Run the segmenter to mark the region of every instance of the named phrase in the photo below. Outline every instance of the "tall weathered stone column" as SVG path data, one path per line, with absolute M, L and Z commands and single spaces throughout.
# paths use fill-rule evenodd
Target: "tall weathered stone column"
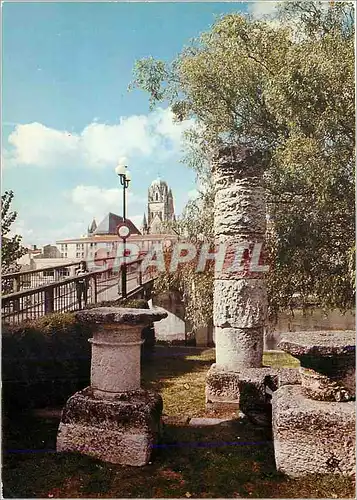
M 266 291 L 264 278 L 260 273 L 249 268 L 239 271 L 231 268 L 216 270 L 214 288 L 214 308 L 213 315 L 215 330 L 217 367 L 236 371 L 241 369 L 262 367 L 263 339 L 263 332 L 267 303 Z M 263 169 L 261 156 L 245 149 L 231 148 L 220 152 L 213 164 L 213 171 L 215 187 L 215 204 L 214 227 L 216 244 L 225 243 L 238 257 L 245 244 L 249 246 L 248 252 L 256 251 L 260 252 L 260 245 L 264 243 L 266 228 L 266 211 L 265 196 L 262 180 Z
M 222 403 L 239 405 L 239 373 L 262 367 L 264 325 L 267 308 L 267 297 L 264 276 L 256 266 L 263 263 L 257 258 L 261 253 L 266 231 L 266 213 L 265 192 L 262 181 L 263 171 L 263 160 L 262 155 L 245 148 L 235 147 L 220 150 L 212 163 L 215 188 L 214 222 L 215 244 L 225 244 L 228 249 L 226 253 L 225 264 L 221 270 L 216 268 L 215 276 L 213 316 L 215 332 L 216 354 L 216 364 L 211 367 L 207 380 L 206 393 L 206 405 L 221 407 Z M 240 261 L 244 254 L 245 266 Z

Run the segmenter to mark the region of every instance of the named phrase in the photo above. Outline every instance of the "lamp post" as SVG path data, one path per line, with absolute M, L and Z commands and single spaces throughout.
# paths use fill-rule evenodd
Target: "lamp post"
M 119 177 L 120 183 L 123 187 L 123 223 L 126 219 L 126 190 L 128 187 L 131 180 L 130 172 L 128 170 L 124 160 L 121 160 L 115 170 L 116 173 Z M 126 246 L 126 240 L 124 237 L 123 242 L 123 260 L 121 278 L 121 285 L 122 297 L 126 299 L 127 293 L 126 264 L 125 260 Z

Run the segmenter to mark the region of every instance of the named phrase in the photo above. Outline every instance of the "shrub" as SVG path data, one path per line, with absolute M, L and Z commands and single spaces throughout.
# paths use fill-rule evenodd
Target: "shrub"
M 2 325 L 2 364 L 3 398 L 5 411 L 18 410 L 64 403 L 67 398 L 77 390 L 89 384 L 90 362 L 90 345 L 88 340 L 92 335 L 92 330 L 90 326 L 79 323 L 71 313 L 54 313 L 33 321 L 27 322 L 14 326 Z

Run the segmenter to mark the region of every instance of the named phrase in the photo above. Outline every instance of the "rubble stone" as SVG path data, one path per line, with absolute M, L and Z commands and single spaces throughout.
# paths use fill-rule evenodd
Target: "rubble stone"
M 355 406 L 353 402 L 347 402 L 341 403 L 316 401 L 305 397 L 301 386 L 295 385 L 287 385 L 279 388 L 273 395 L 272 401 L 273 423 L 273 433 L 276 465 L 278 470 L 292 477 L 302 476 L 308 474 L 339 474 L 349 476 L 355 475 Z
M 216 364 L 211 366 L 206 378 L 206 408 L 211 409 L 218 409 L 227 408 L 238 409 L 246 415 L 250 420 L 258 425 L 268 426 L 271 425 L 271 393 L 281 386 L 287 383 L 300 384 L 301 380 L 299 374 L 298 369 L 277 369 L 269 367 L 255 368 L 247 368 L 240 372 L 236 371 L 223 370 Z
M 320 332 L 297 332 L 284 334 L 278 347 L 299 359 L 301 366 L 302 391 L 309 398 L 322 401 L 348 401 L 355 398 L 355 331 L 322 331 Z
M 89 455 L 104 461 L 119 464 L 138 466 L 145 465 L 150 459 L 153 446 L 160 434 L 160 417 L 163 405 L 161 395 L 142 390 L 124 393 L 110 399 L 98 398 L 90 387 L 76 393 L 68 400 L 63 412 L 57 438 L 57 452 L 77 452 Z

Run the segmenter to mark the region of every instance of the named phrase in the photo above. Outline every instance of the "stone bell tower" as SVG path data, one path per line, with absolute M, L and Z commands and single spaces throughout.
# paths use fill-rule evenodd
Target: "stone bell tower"
M 146 226 L 146 232 L 150 234 L 159 234 L 164 232 L 163 223 L 175 220 L 174 219 L 174 207 L 172 191 L 168 186 L 166 182 L 158 178 L 152 182 L 148 190 L 148 214 Z

